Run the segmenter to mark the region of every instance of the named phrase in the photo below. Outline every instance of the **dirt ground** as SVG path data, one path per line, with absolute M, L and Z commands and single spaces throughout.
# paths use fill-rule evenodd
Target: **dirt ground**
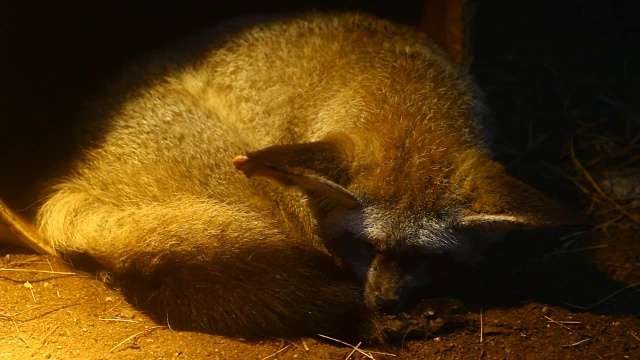
M 490 248 L 483 262 L 471 269 L 463 269 L 433 290 L 429 296 L 458 299 L 465 304 L 463 323 L 425 338 L 384 344 L 343 345 L 332 339 L 316 338 L 267 339 L 257 342 L 175 330 L 156 323 L 123 299 L 117 289 L 109 286 L 108 275 L 84 272 L 53 258 L 37 255 L 20 247 L 0 242 L 0 359 L 295 359 L 640 359 L 640 195 L 639 191 L 640 127 L 640 60 L 634 51 L 640 42 L 640 13 L 633 1 L 529 1 L 504 1 L 483 2 L 476 10 L 472 72 L 486 93 L 498 123 L 496 157 L 507 165 L 509 172 L 577 209 L 582 209 L 594 219 L 596 229 L 587 233 L 564 230 L 544 230 L 512 233 L 506 240 Z M 60 160 L 52 149 L 71 138 L 63 122 L 53 125 L 31 119 L 48 115 L 60 120 L 90 103 L 81 92 L 113 74 L 114 68 L 102 64 L 102 71 L 71 61 L 64 57 L 49 65 L 33 55 L 23 67 L 0 73 L 7 79 L 21 80 L 2 100 L 11 99 L 14 110 L 3 103 L 3 114 L 18 114 L 11 126 L 0 130 L 0 159 L 9 170 L 0 176 L 0 197 L 16 209 L 28 208 L 35 198 L 27 196 L 50 172 L 41 169 Z M 624 189 L 603 185 L 621 170 L 631 174 L 632 184 Z M 95 59 L 105 54 L 95 48 L 87 52 L 73 49 L 73 39 L 61 50 Z M 53 39 L 71 28 L 49 27 L 44 26 Z M 35 80 L 46 75 L 54 80 L 41 84 Z M 90 20 L 76 20 L 89 30 Z M 53 94 L 53 100 L 39 92 L 44 89 Z M 64 82 L 61 77 L 75 73 Z
M 636 359 L 640 358 L 640 294 L 631 287 L 640 285 L 640 242 L 634 232 L 616 230 L 607 235 L 603 232 L 592 234 L 588 242 L 579 236 L 557 242 L 557 233 L 540 232 L 526 239 L 512 239 L 492 250 L 486 261 L 471 272 L 452 279 L 447 294 L 463 300 L 468 307 L 467 322 L 450 332 L 433 334 L 427 338 L 380 345 L 363 344 L 359 348 L 375 359 Z M 116 289 L 111 289 L 94 274 L 81 272 L 58 260 L 29 253 L 16 248 L 2 247 L 0 251 L 2 258 L 0 274 L 0 358 L 7 359 L 45 358 L 50 359 L 199 359 L 345 359 L 351 354 L 354 359 L 368 358 L 351 348 L 326 339 L 270 339 L 256 343 L 205 334 L 175 331 L 155 323 L 122 298 Z M 520 250 L 534 239 L 539 243 L 518 258 L 509 257 L 517 246 Z

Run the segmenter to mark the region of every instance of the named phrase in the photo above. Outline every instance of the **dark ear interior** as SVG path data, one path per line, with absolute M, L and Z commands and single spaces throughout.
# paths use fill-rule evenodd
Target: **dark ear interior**
M 353 141 L 350 136 L 342 133 L 332 133 L 320 141 L 304 143 L 271 146 L 260 150 L 248 152 L 246 156 L 253 162 L 263 164 L 270 167 L 293 173 L 304 174 L 314 174 L 342 186 L 347 186 L 350 181 L 350 167 L 353 157 Z
M 480 159 L 481 165 L 473 167 L 481 170 L 466 179 L 465 186 L 468 194 L 472 194 L 472 201 L 469 211 L 461 217 L 461 224 L 464 226 L 506 230 L 520 228 L 565 227 L 585 227 L 589 222 L 588 218 L 569 209 L 544 195 L 530 186 L 506 174 L 503 166 L 489 159 Z
M 238 156 L 233 159 L 233 165 L 248 177 L 257 176 L 269 178 L 285 186 L 295 186 L 305 193 L 309 200 L 309 204 L 315 217 L 320 221 L 329 213 L 337 209 L 354 209 L 360 206 L 358 199 L 341 185 L 349 182 L 349 162 L 352 144 L 348 136 L 336 135 L 322 141 L 298 144 L 272 146 L 258 151 L 250 152 L 245 156 Z

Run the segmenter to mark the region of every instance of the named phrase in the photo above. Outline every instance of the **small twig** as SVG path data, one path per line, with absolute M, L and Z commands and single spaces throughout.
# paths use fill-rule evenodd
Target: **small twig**
M 586 339 L 579 341 L 575 343 L 566 345 L 560 345 L 563 347 L 574 347 L 584 343 L 590 340 L 591 339 Z
M 637 268 L 632 266 L 617 264 L 610 262 L 591 261 L 591 263 L 609 267 L 614 267 L 626 269 L 631 270 L 640 270 L 640 269 Z
M 121 298 L 119 302 L 107 310 L 102 312 L 101 314 L 105 314 L 111 312 L 117 307 L 121 305 L 123 301 Z M 168 318 L 168 313 L 167 316 Z
M 577 253 L 587 251 L 595 250 L 608 247 L 608 244 L 603 244 L 601 245 L 597 245 L 583 248 L 575 249 L 570 251 L 566 251 L 563 253 Z
M 99 320 L 103 321 L 107 321 L 124 322 L 137 323 L 140 321 L 128 319 L 114 318 L 101 318 Z
M 320 334 L 318 334 L 318 336 L 331 340 L 335 341 L 341 344 L 345 345 L 354 349 L 360 353 L 364 356 L 370 359 L 375 360 L 375 359 L 372 355 L 365 352 L 360 349 L 358 349 L 354 346 L 350 344 L 340 340 L 327 336 Z
M 70 307 L 80 305 L 77 303 L 73 304 L 64 305 L 47 311 L 46 311 L 31 318 L 22 321 L 24 322 L 36 319 L 57 311 Z M 24 313 L 41 307 L 46 305 L 38 305 L 31 308 L 12 314 L 1 314 L 0 312 L 0 318 L 11 319 L 12 319 L 17 316 Z M 52 305 L 56 305 L 54 304 L 49 304 Z
M 596 216 L 601 216 L 606 215 L 610 213 L 615 211 L 616 209 L 615 207 L 611 207 L 609 208 L 608 208 L 601 210 L 594 214 Z
M 51 262 L 50 262 L 48 257 L 45 257 L 45 259 L 50 269 L 50 271 L 52 271 L 53 273 L 54 270 L 52 266 Z M 52 277 L 52 281 L 55 285 L 56 282 L 55 281 L 56 277 Z
M 602 198 L 616 207 L 616 209 L 628 217 L 633 221 L 640 224 L 640 217 L 636 215 L 632 214 L 625 210 L 622 206 L 612 199 L 608 197 L 600 187 L 595 181 L 590 174 L 582 165 L 578 159 L 576 158 L 573 144 L 573 140 L 571 140 L 569 150 L 571 159 L 574 165 L 578 170 L 582 172 L 587 179 L 591 185 Z
M 585 311 L 587 310 L 587 307 L 585 307 L 571 303 L 562 301 L 559 302 L 562 303 L 562 304 L 573 308 L 578 310 Z
M 618 216 L 613 218 L 605 223 L 600 224 L 596 226 L 591 230 L 594 231 L 601 229 L 605 229 L 610 226 L 614 224 L 625 217 L 625 214 L 622 214 Z M 617 210 L 615 208 L 611 210 Z
M 362 343 L 363 342 L 359 342 L 345 358 L 345 360 L 350 360 L 348 359 L 352 356 Z
M 38 283 L 40 283 L 50 281 L 55 281 L 55 279 L 59 279 L 71 276 L 73 275 L 60 275 L 58 276 L 54 275 L 52 276 L 44 277 L 36 279 L 29 279 L 29 282 L 33 284 Z M 16 283 L 23 284 L 25 280 L 21 279 L 17 279 L 6 276 L 0 275 L 0 278 L 3 279 Z M 79 275 L 75 275 L 75 277 L 81 278 L 83 276 Z
M 169 318 L 169 314 L 167 311 L 166 316 L 166 320 L 167 326 L 171 332 L 175 332 L 174 331 L 171 326 L 170 323 Z
M 287 345 L 273 354 L 272 354 L 261 359 L 261 360 L 265 360 L 275 356 L 280 353 L 284 351 L 290 347 L 290 345 Z
M 33 273 L 58 274 L 56 275 L 77 275 L 77 273 L 69 272 L 64 272 L 50 271 L 42 270 L 24 269 L 4 268 L 0 268 L 0 272 L 1 271 L 22 272 Z
M 386 356 L 396 357 L 398 355 L 394 354 L 388 353 L 376 351 L 371 350 L 367 350 L 368 353 L 371 354 L 385 355 Z
M 75 304 L 69 304 L 61 306 L 60 307 L 49 310 L 42 313 L 34 316 L 34 317 L 27 319 L 22 322 L 24 322 L 36 319 L 44 316 L 57 311 L 65 309 L 71 307 L 80 305 L 77 303 L 73 303 Z
M 0 316 L 7 318 L 11 318 L 21 314 L 29 311 L 34 310 L 43 306 L 45 305 L 37 305 L 30 308 L 17 312 L 13 314 L 6 314 L 0 313 Z
M 11 318 L 12 324 L 13 322 L 14 327 L 18 334 L 21 340 L 25 343 L 27 347 L 31 347 L 29 343 L 24 337 L 20 331 L 17 325 L 17 324 L 13 318 Z
M 579 231 L 577 232 L 573 232 L 567 235 L 560 238 L 560 241 L 563 241 L 571 239 L 587 233 L 586 231 Z
M 289 340 L 285 339 L 281 339 L 287 342 L 299 350 L 302 350 L 302 348 L 293 342 Z
M 50 332 L 46 334 L 40 342 L 38 346 L 38 348 L 42 346 L 45 342 L 47 338 L 55 332 L 60 326 L 61 325 L 58 325 L 54 327 Z
M 481 307 L 480 312 L 480 343 L 483 343 L 483 310 Z
M 28 265 L 36 263 L 42 263 L 40 255 L 32 255 L 32 256 L 26 259 L 21 259 L 20 261 L 14 260 L 16 259 L 11 259 L 11 264 L 15 266 L 21 266 Z
M 161 328 L 165 328 L 167 326 L 162 325 L 158 325 L 150 328 L 148 328 L 133 335 L 132 335 L 119 343 L 110 350 L 109 353 L 114 353 L 112 352 L 123 344 L 139 335 L 146 333 L 149 333 L 157 329 Z
M 45 259 L 50 269 L 50 271 L 54 272 L 52 271 L 54 271 L 50 262 L 48 258 L 46 256 Z
M 309 351 L 309 349 L 307 345 L 303 339 L 302 342 L 303 346 L 306 351 Z
M 24 283 L 24 287 L 28 288 L 30 291 L 33 299 L 37 304 L 37 298 L 36 300 L 35 294 L 33 290 L 33 287 L 28 281 Z
M 595 250 L 608 247 L 608 244 L 601 244 L 603 245 L 598 245 L 594 246 L 581 248 L 570 250 L 560 250 L 549 253 L 544 255 L 545 256 L 542 257 L 547 258 L 551 256 L 565 254 L 571 254 L 583 252 L 588 251 Z
M 556 324 L 565 329 L 571 332 L 571 329 L 567 326 L 547 316 L 543 316 L 550 322 Z
M 621 153 L 624 154 L 628 153 L 629 152 L 636 146 L 636 141 L 637 143 L 639 139 L 640 141 L 640 133 L 639 133 L 622 149 Z
M 407 329 L 403 335 L 401 343 L 401 350 L 404 350 L 404 346 L 406 338 L 407 335 L 414 329 L 413 325 L 410 325 L 408 329 Z M 428 337 L 428 334 L 427 335 Z M 426 338 L 425 339 L 426 341 Z
M 640 223 L 640 216 L 633 214 L 630 213 L 620 205 L 616 202 L 612 200 L 610 200 L 612 204 L 614 204 L 616 207 L 618 211 L 625 215 L 634 222 L 636 223 Z
M 616 291 L 613 293 L 605 297 L 593 304 L 587 307 L 584 307 L 569 303 L 564 302 L 564 304 L 568 305 L 581 310 L 586 311 L 590 310 L 600 305 L 606 301 L 629 289 L 631 289 L 640 286 L 640 282 L 638 283 L 632 284 L 625 287 Z
M 628 330 L 627 330 L 629 334 L 637 340 L 640 341 L 640 337 L 638 337 L 635 333 Z
M 582 165 L 576 156 L 573 143 L 573 139 L 570 139 L 569 153 L 572 161 L 576 169 L 580 170 L 590 183 L 599 195 L 606 199 L 608 198 L 607 196 L 597 183 L 595 181 L 590 174 Z
M 625 161 L 621 164 L 620 165 L 621 168 L 626 168 L 632 166 L 630 165 L 637 161 L 640 160 L 640 156 L 631 156 Z

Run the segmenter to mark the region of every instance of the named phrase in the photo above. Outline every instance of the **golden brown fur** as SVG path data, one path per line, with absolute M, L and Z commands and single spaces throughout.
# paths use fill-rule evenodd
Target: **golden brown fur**
M 68 178 L 60 182 L 38 214 L 39 233 L 61 254 L 69 256 L 86 255 L 123 278 L 125 291 L 143 308 L 169 325 L 230 335 L 304 335 L 322 333 L 343 337 L 381 338 L 400 328 L 385 328 L 387 319 L 377 310 L 398 310 L 414 289 L 430 279 L 421 273 L 423 258 L 443 254 L 457 261 L 473 261 L 487 244 L 512 227 L 555 225 L 564 210 L 523 184 L 505 175 L 502 168 L 490 159 L 483 139 L 486 123 L 484 105 L 479 92 L 467 74 L 419 32 L 364 15 L 309 15 L 242 30 L 206 53 L 202 58 L 171 72 L 131 96 L 108 120 L 104 139 L 85 155 Z M 399 268 L 397 258 L 411 258 L 412 268 Z

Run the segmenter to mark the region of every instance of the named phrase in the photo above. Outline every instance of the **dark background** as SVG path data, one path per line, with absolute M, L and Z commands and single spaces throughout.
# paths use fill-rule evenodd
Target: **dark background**
M 272 13 L 310 9 L 346 9 L 370 12 L 405 23 L 419 25 L 422 17 L 422 1 L 235 1 L 229 2 L 189 0 L 175 1 L 138 0 L 125 2 L 7 1 L 0 3 L 0 197 L 17 209 L 25 209 L 32 205 L 45 180 L 62 173 L 69 159 L 81 147 L 83 116 L 121 71 L 133 60 L 224 19 L 248 13 Z M 593 1 L 501 1 L 472 1 L 475 12 L 472 24 L 473 74 L 487 93 L 498 123 L 497 155 L 515 175 L 562 198 L 571 198 L 572 188 L 539 166 L 539 158 L 552 165 L 566 160 L 566 137 L 576 130 L 575 119 L 588 122 L 606 118 L 606 128 L 629 133 L 637 130 L 640 107 L 640 55 L 640 2 L 632 0 Z M 636 118 L 631 123 L 619 114 Z

